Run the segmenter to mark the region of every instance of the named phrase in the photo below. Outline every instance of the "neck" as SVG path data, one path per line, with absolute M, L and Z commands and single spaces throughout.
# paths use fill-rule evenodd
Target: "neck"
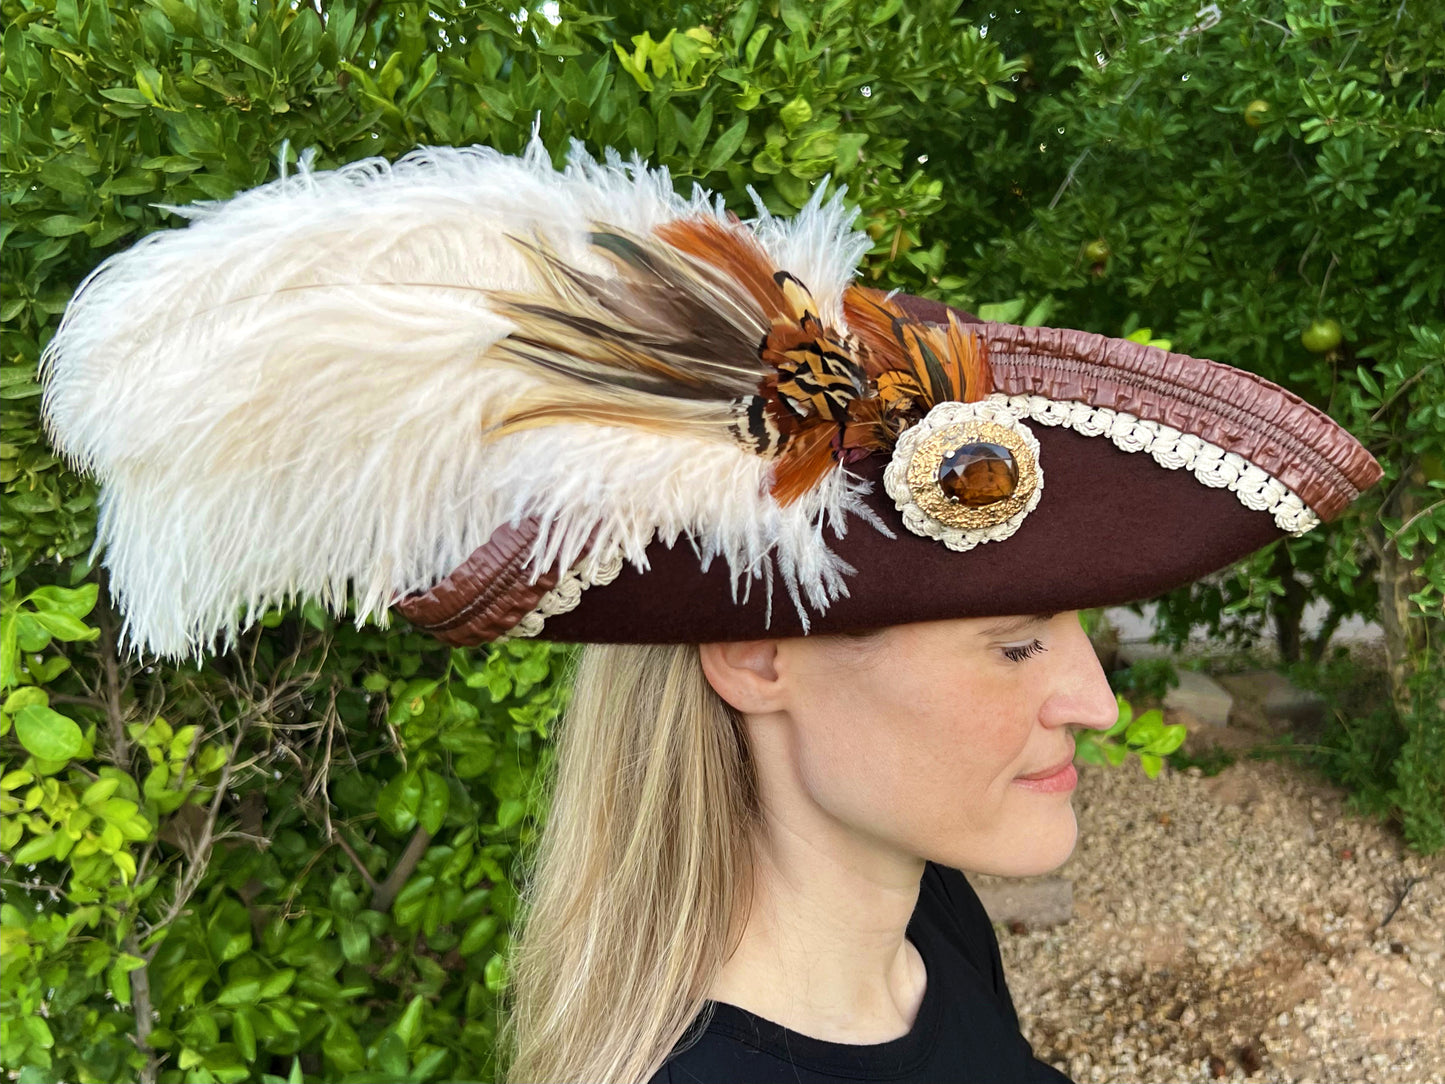
M 739 944 L 711 989 L 711 999 L 731 1003 L 800 1033 L 828 1041 L 867 1044 L 886 1042 L 910 1031 L 927 982 L 921 957 L 904 936 L 916 903 L 924 862 L 856 833 L 797 795 L 763 794 L 763 823 L 754 841 L 753 890 Z

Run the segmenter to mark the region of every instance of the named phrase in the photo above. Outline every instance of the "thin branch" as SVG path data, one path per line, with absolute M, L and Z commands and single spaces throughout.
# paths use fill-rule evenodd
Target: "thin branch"
M 1068 170 L 1065 177 L 1048 205 L 1049 209 L 1055 208 L 1065 191 L 1072 183 L 1080 166 L 1090 154 L 1090 148 L 1086 147 L 1077 157 Z
M 1321 230 L 1317 228 L 1306 246 L 1297 266 L 1297 275 L 1308 284 L 1312 285 L 1306 271 L 1306 265 L 1313 250 L 1321 235 Z
M 1332 272 L 1339 262 L 1337 254 L 1332 252 L 1330 262 L 1325 273 L 1319 293 L 1317 305 L 1322 305 L 1324 300 L 1329 280 Z
M 1402 523 L 1401 527 L 1390 537 L 1386 544 L 1386 548 L 1395 547 L 1399 536 L 1420 519 L 1445 504 L 1445 498 L 1441 498 L 1424 507 Z
M 1400 397 L 1407 390 L 1431 369 L 1441 363 L 1437 361 L 1432 361 L 1422 367 L 1406 379 L 1400 385 L 1380 407 L 1370 417 L 1371 423 L 1378 422 L 1385 413 Z
M 396 865 L 385 881 L 379 885 L 373 893 L 369 905 L 372 910 L 384 912 L 388 910 L 424 855 L 432 838 L 431 833 L 422 827 L 418 827 Z
M 339 832 L 334 832 L 331 839 L 347 856 L 361 875 L 371 891 L 374 899 L 380 888 L 379 884 L 356 852 Z
M 125 714 L 122 696 L 124 684 L 121 678 L 118 655 L 118 644 L 115 632 L 114 617 L 108 603 L 98 609 L 98 623 L 101 630 L 101 657 L 104 674 L 105 688 L 103 701 L 107 719 L 112 759 L 120 768 L 128 770 L 130 759 L 129 743 L 125 728 Z
M 1424 878 L 1412 875 L 1399 884 L 1396 890 L 1396 898 L 1393 906 L 1377 928 L 1377 931 L 1384 928 L 1395 916 L 1403 904 L 1408 894 L 1415 884 L 1420 883 Z
M 236 756 L 247 732 L 247 727 L 242 719 L 224 765 L 200 833 L 187 848 L 187 867 L 174 893 L 171 903 L 159 921 L 148 924 L 147 936 L 159 929 L 169 926 L 181 913 L 203 878 L 209 863 L 210 850 L 214 842 L 216 824 L 232 773 Z M 152 957 L 159 947 L 158 943 L 150 949 Z

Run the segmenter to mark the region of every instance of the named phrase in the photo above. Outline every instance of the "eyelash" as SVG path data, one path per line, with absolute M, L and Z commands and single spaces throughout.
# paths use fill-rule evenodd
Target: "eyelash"
M 1027 644 L 1003 648 L 1003 653 L 1007 658 L 1016 663 L 1022 662 L 1047 650 L 1040 640 L 1036 639 Z

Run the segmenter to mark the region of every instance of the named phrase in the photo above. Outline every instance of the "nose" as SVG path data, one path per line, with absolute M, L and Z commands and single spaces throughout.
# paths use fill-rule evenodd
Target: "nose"
M 1050 726 L 1077 725 L 1088 729 L 1105 730 L 1118 720 L 1118 703 L 1089 640 L 1079 621 L 1077 612 L 1056 615 L 1052 622 L 1050 651 L 1045 656 L 1057 665 L 1050 675 L 1052 689 L 1041 710 L 1041 722 Z

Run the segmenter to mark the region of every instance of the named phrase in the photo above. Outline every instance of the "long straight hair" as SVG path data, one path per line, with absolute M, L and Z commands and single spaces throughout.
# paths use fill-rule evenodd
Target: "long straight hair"
M 553 804 L 538 846 L 527 890 L 523 926 L 511 956 L 510 1014 L 503 1031 L 502 1053 L 511 1082 L 643 1082 L 657 1070 L 706 1004 L 707 993 L 733 946 L 750 887 L 750 842 L 758 815 L 756 780 L 740 718 L 706 681 L 696 645 L 590 645 L 581 651 L 571 702 L 558 730 Z

